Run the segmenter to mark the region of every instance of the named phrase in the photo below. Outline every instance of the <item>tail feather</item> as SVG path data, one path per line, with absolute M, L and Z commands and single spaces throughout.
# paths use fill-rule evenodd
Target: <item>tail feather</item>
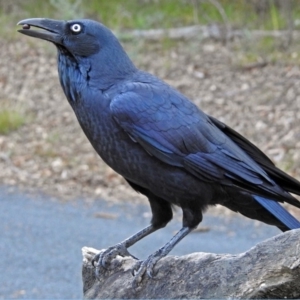
M 275 217 L 284 225 L 290 230 L 300 228 L 300 222 L 294 217 L 277 202 L 276 201 L 261 197 L 262 196 L 256 196 L 255 194 L 254 199 L 259 203 Z

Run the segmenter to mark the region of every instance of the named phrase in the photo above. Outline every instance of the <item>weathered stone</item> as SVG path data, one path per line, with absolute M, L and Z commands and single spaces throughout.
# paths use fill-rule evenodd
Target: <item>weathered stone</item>
M 300 228 L 278 235 L 259 244 L 244 253 L 236 255 L 225 254 L 195 253 L 179 257 L 175 256 L 169 256 L 159 261 L 155 269 L 157 273 L 153 280 L 146 276 L 136 291 L 132 287 L 133 271 L 136 261 L 129 257 L 117 257 L 113 262 L 110 269 L 101 274 L 99 280 L 95 278 L 95 270 L 90 261 L 98 251 L 92 248 L 83 247 L 83 281 L 84 297 L 88 299 L 117 298 L 137 298 L 141 299 L 160 298 L 260 298 L 300 298 Z

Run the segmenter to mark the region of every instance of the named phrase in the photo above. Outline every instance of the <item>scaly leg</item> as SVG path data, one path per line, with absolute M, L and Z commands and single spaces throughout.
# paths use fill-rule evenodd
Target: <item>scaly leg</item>
M 153 195 L 149 192 L 147 196 L 149 200 L 153 216 L 152 215 L 151 225 L 150 225 L 118 244 L 98 253 L 92 260 L 92 264 L 96 266 L 96 275 L 98 278 L 101 268 L 107 268 L 111 261 L 118 255 L 123 256 L 130 256 L 137 259 L 129 253 L 127 249 L 138 241 L 157 230 L 164 227 L 172 218 L 172 210 L 170 204 L 164 200 Z
M 97 254 L 95 256 L 92 260 L 92 264 L 96 266 L 96 275 L 98 278 L 101 267 L 106 268 L 117 255 L 119 255 L 123 257 L 128 256 L 130 256 L 136 259 L 133 255 L 131 255 L 127 249 L 141 239 L 159 229 L 160 228 L 158 228 L 152 225 L 150 225 L 145 228 L 128 238 L 121 242 L 116 245 L 112 246 L 105 250 L 100 252 Z
M 176 244 L 180 241 L 194 229 L 192 228 L 186 227 L 182 227 L 178 233 L 167 243 L 162 247 L 152 254 L 145 260 L 142 262 L 138 270 L 135 275 L 133 283 L 133 288 L 137 288 L 138 284 L 142 281 L 142 278 L 145 273 L 151 278 L 153 278 L 153 271 L 154 267 L 159 260 L 164 257 L 173 249 Z
M 143 275 L 146 273 L 151 279 L 153 276 L 153 270 L 156 264 L 160 259 L 164 257 L 173 249 L 175 245 L 179 242 L 186 236 L 195 228 L 197 227 L 202 220 L 202 208 L 198 201 L 193 202 L 191 201 L 185 204 L 187 205 L 181 207 L 183 212 L 183 226 L 177 234 L 166 244 L 151 255 L 144 261 L 141 263 L 133 281 L 133 288 L 137 288 L 138 284 L 142 281 Z

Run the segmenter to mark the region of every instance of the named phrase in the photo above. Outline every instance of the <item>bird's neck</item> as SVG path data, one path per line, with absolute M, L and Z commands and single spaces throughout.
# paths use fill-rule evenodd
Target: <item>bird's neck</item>
M 131 61 L 123 49 L 124 48 L 118 48 L 120 49 L 109 51 L 104 48 L 100 55 L 90 58 L 81 58 L 73 57 L 66 53 L 65 53 L 60 49 L 58 52 L 58 70 L 60 82 L 67 97 L 70 102 L 78 100 L 78 94 L 81 88 L 86 88 L 87 87 L 104 91 L 120 81 L 125 80 L 138 70 Z
M 94 56 L 92 60 L 87 60 L 86 64 L 89 65 L 89 86 L 94 87 L 98 89 L 105 89 L 110 87 L 118 82 L 129 78 L 134 73 L 138 70 L 134 65 L 121 46 L 118 42 L 115 46 L 108 47 L 101 49 L 98 55 Z
M 58 69 L 59 79 L 64 92 L 68 100 L 71 104 L 79 101 L 80 91 L 85 84 L 86 86 L 86 74 L 84 74 L 78 65 L 75 59 L 71 57 L 60 52 L 58 52 Z

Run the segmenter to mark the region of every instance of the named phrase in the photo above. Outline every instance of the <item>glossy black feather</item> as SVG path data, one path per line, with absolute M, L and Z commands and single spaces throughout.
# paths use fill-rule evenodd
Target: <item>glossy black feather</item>
M 151 273 L 156 262 L 165 255 L 185 236 L 202 221 L 202 214 L 209 205 L 220 204 L 247 217 L 277 226 L 283 231 L 300 227 L 300 223 L 285 210 L 278 202 L 287 202 L 300 208 L 300 203 L 289 192 L 300 195 L 300 182 L 278 169 L 266 155 L 245 138 L 223 123 L 207 115 L 183 95 L 156 77 L 136 68 L 112 32 L 102 24 L 89 20 L 62 21 L 43 19 L 26 19 L 18 24 L 28 26 L 19 31 L 29 36 L 43 39 L 56 44 L 58 52 L 58 70 L 60 82 L 66 96 L 75 113 L 81 127 L 96 151 L 107 164 L 126 179 L 130 186 L 148 198 L 153 215 L 150 225 L 117 245 L 108 249 L 97 256 L 97 270 L 117 255 L 128 255 L 127 249 L 142 238 L 163 227 L 172 219 L 172 205 L 180 206 L 183 214 L 182 229 L 163 247 L 148 258 L 141 266 L 136 276 L 137 280 L 143 275 L 146 269 Z M 31 31 L 32 26 L 44 29 L 43 31 Z
M 156 81 L 151 84 L 147 83 L 131 83 L 126 85 L 126 89 L 112 100 L 110 107 L 113 116 L 116 121 L 134 141 L 138 143 L 150 154 L 165 163 L 182 168 L 204 181 L 229 186 L 235 186 L 252 193 L 268 197 L 273 197 L 279 201 L 286 201 L 299 206 L 299 202 L 292 197 L 275 182 L 267 171 L 276 170 L 274 164 L 257 148 L 232 130 L 216 120 L 207 116 L 185 97 L 163 83 Z

